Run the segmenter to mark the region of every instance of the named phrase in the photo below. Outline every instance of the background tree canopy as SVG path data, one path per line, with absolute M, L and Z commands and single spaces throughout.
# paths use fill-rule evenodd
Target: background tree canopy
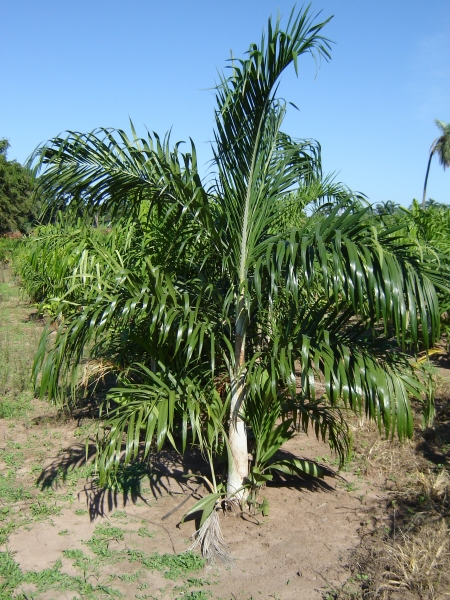
M 28 170 L 15 160 L 11 161 L 7 161 L 7 152 L 10 145 L 7 139 L 0 139 L 0 234 L 16 231 L 26 232 L 35 218 L 36 214 L 32 200 L 32 179 Z

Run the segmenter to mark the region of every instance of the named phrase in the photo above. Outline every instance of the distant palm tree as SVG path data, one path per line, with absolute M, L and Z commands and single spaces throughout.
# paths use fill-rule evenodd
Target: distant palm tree
M 427 182 L 432 158 L 436 151 L 437 152 L 439 160 L 444 169 L 450 166 L 450 123 L 446 123 L 442 121 L 435 120 L 436 125 L 442 130 L 442 135 L 434 141 L 430 149 L 430 153 L 427 168 L 424 185 L 422 204 L 422 208 L 425 209 Z

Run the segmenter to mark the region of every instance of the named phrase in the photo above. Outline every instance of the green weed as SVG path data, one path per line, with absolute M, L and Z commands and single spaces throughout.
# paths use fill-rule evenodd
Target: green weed
M 60 506 L 48 504 L 49 503 L 43 502 L 38 501 L 31 504 L 30 508 L 31 510 L 32 516 L 38 519 L 44 519 L 48 517 L 55 516 L 60 514 L 62 509 Z
M 127 520 L 128 518 L 128 516 L 126 512 L 124 511 L 116 510 L 115 512 L 111 514 L 110 518 L 112 519 L 119 520 Z
M 187 579 L 186 583 L 182 586 L 176 586 L 174 589 L 174 593 L 179 594 L 175 600 L 184 600 L 185 598 L 189 598 L 199 600 L 206 600 L 212 596 L 212 594 L 210 591 L 200 590 L 190 590 L 190 588 L 195 587 L 203 587 L 206 585 L 210 585 L 210 583 L 207 579 L 201 578 L 192 578 Z
M 127 582 L 133 582 L 138 580 L 141 575 L 141 571 L 136 571 L 135 573 L 131 574 L 124 574 L 116 576 L 122 581 Z
M 0 552 L 0 599 L 5 600 L 15 597 L 22 597 L 12 593 L 22 584 L 25 583 L 35 585 L 38 592 L 46 591 L 52 589 L 59 591 L 72 591 L 76 592 L 86 599 L 96 600 L 100 597 L 113 597 L 118 598 L 122 596 L 119 591 L 101 584 L 93 585 L 84 578 L 71 576 L 66 573 L 61 572 L 62 563 L 61 560 L 56 561 L 52 568 L 39 571 L 34 571 L 23 573 L 19 566 L 16 562 L 12 553 L 8 550 L 5 552 Z
M 5 502 L 13 503 L 18 502 L 29 499 L 32 497 L 30 492 L 21 484 L 17 484 L 15 475 L 13 472 L 9 472 L 6 476 L 0 474 L 0 498 Z
M 55 478 L 52 483 L 55 484 L 61 484 L 68 488 L 68 490 L 72 491 L 77 487 L 80 480 L 84 480 L 85 481 L 93 475 L 94 471 L 94 467 L 92 463 L 88 463 L 81 466 L 68 469 L 59 468 Z
M 30 412 L 30 398 L 29 394 L 21 394 L 13 399 L 7 398 L 0 399 L 0 419 L 4 419 L 9 420 L 15 418 L 23 418 Z M 7 385 L 3 382 L 2 384 L 2 372 L 0 372 L 0 393 Z M 0 355 L 0 363 L 1 361 L 1 353 Z
M 151 538 L 155 536 L 155 532 L 153 532 L 149 531 L 146 527 L 143 526 L 139 528 L 137 533 L 140 537 L 144 537 Z
M 212 597 L 212 593 L 209 591 L 205 591 L 201 590 L 199 591 L 189 591 L 185 593 L 184 592 L 182 596 L 176 598 L 176 600 L 183 600 L 187 599 L 192 600 L 207 600 Z
M 164 577 L 175 580 L 185 576 L 189 573 L 202 569 L 205 565 L 205 561 L 197 555 L 191 552 L 187 552 L 179 555 L 161 554 L 156 553 L 148 555 L 142 551 L 136 550 L 127 550 L 126 554 L 130 562 L 138 562 L 146 568 L 150 570 L 156 570 L 164 574 Z
M 28 520 L 22 511 L 18 515 L 12 505 L 16 502 L 21 502 L 31 498 L 30 492 L 21 484 L 17 484 L 16 479 L 15 472 L 11 471 L 5 476 L 0 474 L 0 497 L 4 503 L 0 510 L 0 544 L 5 544 L 11 532 L 18 527 L 25 524 Z
M 8 550 L 5 552 L 0 552 L 0 600 L 6 600 L 12 596 L 8 595 L 23 581 L 23 575 L 21 569 L 14 559 L 13 554 Z
M 14 452 L 2 453 L 4 454 L 0 455 L 2 460 L 5 462 L 8 467 L 12 468 L 17 469 L 23 466 L 24 462 L 24 455 L 22 451 L 16 451 Z
M 90 571 L 98 572 L 99 561 L 98 558 L 91 557 L 85 554 L 82 550 L 78 549 L 71 549 L 63 551 L 63 555 L 68 559 L 73 561 L 73 567 L 82 572 L 84 576 Z
M 124 537 L 124 531 L 117 527 L 112 526 L 108 523 L 97 525 L 94 531 L 94 534 L 90 540 L 85 543 L 93 553 L 103 558 L 110 558 L 117 557 L 118 553 L 119 552 L 110 550 L 109 547 L 111 541 L 117 541 L 115 542 L 123 541 Z

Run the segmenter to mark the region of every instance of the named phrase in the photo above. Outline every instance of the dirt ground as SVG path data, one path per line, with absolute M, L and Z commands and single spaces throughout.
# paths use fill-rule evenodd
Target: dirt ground
M 121 493 L 96 490 L 90 458 L 86 463 L 86 437 L 92 440 L 95 426 L 87 411 L 65 416 L 45 403 L 33 398 L 28 384 L 17 384 L 26 377 L 14 371 L 0 371 L 0 465 L 0 598 L 48 599 L 99 598 L 205 599 L 242 600 L 275 598 L 281 600 L 331 600 L 341 598 L 448 598 L 450 589 L 444 582 L 414 584 L 406 577 L 398 584 L 388 549 L 400 544 L 408 516 L 426 512 L 424 507 L 447 507 L 438 492 L 416 492 L 421 472 L 432 485 L 439 473 L 447 472 L 450 450 L 448 397 L 449 379 L 447 364 L 438 362 L 435 371 L 438 382 L 438 422 L 432 430 L 417 433 L 414 440 L 401 444 L 380 439 L 375 426 L 354 420 L 355 453 L 351 462 L 341 472 L 327 445 L 302 432 L 286 445 L 285 451 L 298 457 L 316 460 L 328 473 L 323 480 L 277 478 L 262 491 L 269 504 L 268 517 L 221 515 L 220 525 L 234 561 L 232 566 L 204 564 L 197 554 L 187 553 L 197 524 L 192 520 L 180 524 L 183 515 L 204 492 L 182 475 L 197 471 L 199 456 L 181 457 L 168 449 L 152 457 L 151 465 L 137 465 L 123 474 Z M 43 326 L 32 319 L 33 308 L 20 298 L 12 281 L 0 282 L 0 360 L 14 361 L 15 369 L 29 368 L 27 360 Z M 444 532 L 444 543 L 429 571 L 429 578 L 449 553 L 447 528 Z
M 214 598 L 268 598 L 293 599 L 323 598 L 326 590 L 341 586 L 349 576 L 345 566 L 347 553 L 358 544 L 360 524 L 380 499 L 380 492 L 373 485 L 351 473 L 345 473 L 345 479 L 328 477 L 319 482 L 277 481 L 263 491 L 269 502 L 269 516 L 263 518 L 224 516 L 221 520 L 222 531 L 235 561 L 231 569 L 221 565 L 206 566 L 202 574 L 210 583 L 207 588 Z M 92 537 L 98 525 L 105 522 L 121 527 L 125 534 L 123 542 L 113 542 L 117 549 L 136 548 L 147 553 L 182 553 L 188 549 L 195 530 L 195 521 L 179 524 L 184 511 L 195 503 L 194 497 L 163 522 L 162 517 L 178 506 L 190 490 L 180 477 L 186 469 L 174 453 L 161 453 L 152 464 L 154 481 L 142 481 L 139 497 L 127 501 L 122 494 L 98 495 L 81 479 L 68 492 L 63 483 L 52 495 L 50 505 L 62 507 L 60 513 L 36 522 L 30 522 L 11 533 L 7 545 L 23 571 L 39 571 L 50 568 L 67 549 L 85 549 L 82 543 Z M 59 467 L 64 460 L 61 449 L 71 449 L 76 460 L 84 455 L 84 446 L 75 444 L 73 423 L 46 427 L 46 440 L 54 439 L 53 453 L 42 463 L 48 474 Z M 289 452 L 298 456 L 329 462 L 328 447 L 300 434 L 288 447 Z M 12 443 L 25 447 L 34 428 L 19 424 L 10 427 L 0 420 L 0 438 L 7 447 Z M 175 586 L 156 573 L 146 573 L 144 579 L 155 598 L 170 598 Z M 18 478 L 34 470 L 35 456 L 33 452 L 23 463 L 17 473 Z M 24 503 L 35 504 L 43 495 L 43 504 L 48 505 L 47 492 L 37 487 L 33 497 Z M 119 581 L 114 585 L 128 598 L 135 597 L 128 585 L 124 586 Z M 113 564 L 102 568 L 103 577 L 117 572 L 119 565 Z M 139 527 L 147 527 L 152 537 L 140 538 L 136 531 Z M 136 566 L 119 564 L 123 571 L 136 571 Z M 63 558 L 63 566 L 70 567 L 70 561 Z M 4 462 L 0 462 L 2 472 L 8 468 Z M 74 597 L 68 593 L 60 598 Z

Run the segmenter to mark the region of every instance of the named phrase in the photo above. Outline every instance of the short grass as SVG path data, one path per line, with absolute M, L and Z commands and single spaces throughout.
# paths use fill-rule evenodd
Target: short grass
M 33 310 L 22 296 L 14 277 L 8 266 L 0 262 L 0 418 L 22 417 L 26 415 L 28 405 L 33 395 L 31 380 L 31 369 L 33 358 L 42 329 L 29 317 Z

